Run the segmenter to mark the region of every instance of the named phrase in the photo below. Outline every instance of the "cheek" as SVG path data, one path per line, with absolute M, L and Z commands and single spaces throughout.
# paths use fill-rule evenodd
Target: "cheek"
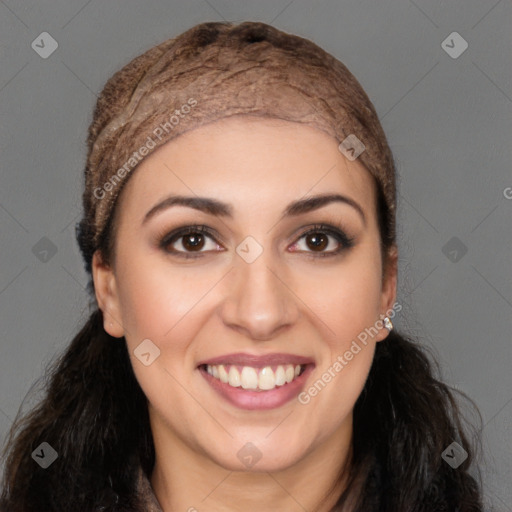
M 309 274 L 299 294 L 322 321 L 316 324 L 323 334 L 324 344 L 321 365 L 316 369 L 314 378 L 299 401 L 307 408 L 324 411 L 323 418 L 325 428 L 339 424 L 351 411 L 363 388 L 373 360 L 375 342 L 371 339 L 377 334 L 376 323 L 380 316 L 381 270 L 378 250 L 360 251 L 339 266 Z M 306 421 L 311 421 L 313 429 L 314 414 Z
M 173 266 L 160 257 L 151 259 L 147 254 L 139 257 L 135 251 L 129 258 L 120 259 L 119 274 L 122 320 L 125 327 L 125 336 L 134 371 L 141 386 L 150 400 L 165 410 L 169 410 L 182 400 L 191 400 L 179 384 L 190 378 L 190 369 L 194 367 L 194 341 L 200 334 L 206 317 L 210 312 L 207 300 L 214 294 L 208 294 L 219 278 L 207 269 L 199 271 L 191 266 L 184 268 Z M 136 348 L 147 338 L 159 349 L 158 356 L 150 366 L 145 366 L 136 358 Z M 166 393 L 162 394 L 162 388 L 167 389 Z
M 375 345 L 370 343 L 366 345 L 356 342 L 353 346 L 350 342 L 347 348 L 335 357 L 332 363 L 322 368 L 304 391 L 299 397 L 299 403 L 308 410 L 306 417 L 312 432 L 316 428 L 321 436 L 327 436 L 350 418 L 353 408 L 363 389 L 372 363 Z M 317 429 L 319 420 L 321 429 Z
M 346 343 L 357 336 L 364 329 L 373 325 L 379 317 L 381 297 L 381 273 L 380 258 L 377 248 L 372 246 L 359 248 L 339 263 L 331 265 L 319 265 L 315 268 L 304 268 L 300 273 L 300 279 L 297 279 L 297 294 L 304 302 L 324 323 L 325 339 L 329 341 L 332 350 L 343 350 Z
M 200 312 L 199 301 L 213 284 L 206 279 L 193 278 L 193 271 L 188 273 L 181 270 L 172 269 L 169 264 L 154 261 L 150 263 L 147 256 L 139 260 L 135 252 L 132 257 L 123 260 L 123 266 L 119 265 L 121 307 L 126 339 L 133 369 L 137 379 L 152 406 L 158 410 L 163 417 L 169 417 L 169 411 L 182 411 L 172 417 L 182 424 L 187 422 L 186 408 L 194 409 L 194 414 L 201 414 L 201 409 L 192 403 L 189 394 L 182 384 L 189 376 L 193 353 L 188 349 L 202 326 L 197 316 Z M 158 357 L 148 366 L 144 365 L 133 351 L 147 338 L 159 349 Z
M 325 345 L 322 349 L 321 362 L 315 370 L 313 378 L 299 397 L 299 403 L 310 410 L 310 414 L 306 415 L 308 426 L 313 432 L 318 426 L 318 419 L 321 419 L 321 434 L 326 436 L 340 425 L 349 417 L 354 406 L 363 389 L 372 364 L 376 342 L 371 338 L 379 332 L 374 327 L 378 316 L 372 314 L 372 309 L 377 310 L 379 302 L 368 293 L 362 293 L 360 288 L 346 287 L 342 290 L 325 297 L 332 300 L 322 318 L 329 327 L 323 327 Z
M 124 325 L 128 333 L 127 340 L 131 336 L 134 342 L 136 337 L 148 338 L 158 340 L 162 342 L 167 338 L 172 337 L 176 326 L 182 329 L 183 320 L 189 312 L 195 308 L 203 296 L 211 286 L 209 279 L 200 279 L 194 278 L 194 271 L 190 269 L 186 270 L 175 267 L 167 263 L 160 258 L 138 257 L 136 253 L 132 257 L 124 259 L 124 263 L 120 268 L 120 282 L 119 293 Z

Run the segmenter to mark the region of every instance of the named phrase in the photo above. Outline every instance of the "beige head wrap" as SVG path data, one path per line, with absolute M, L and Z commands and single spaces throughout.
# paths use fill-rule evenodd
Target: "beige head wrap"
M 91 273 L 91 260 L 110 219 L 120 192 L 142 158 L 164 143 L 189 130 L 224 117 L 240 114 L 272 117 L 311 125 L 334 137 L 340 143 L 353 133 L 364 145 L 365 149 L 358 158 L 375 178 L 384 200 L 386 213 L 385 222 L 389 241 L 395 238 L 395 171 L 392 155 L 373 105 L 356 79 L 342 63 L 309 40 L 283 32 L 269 25 L 257 22 L 231 23 L 210 22 L 197 25 L 179 36 L 161 43 L 133 60 L 109 79 L 98 99 L 88 138 L 89 149 L 85 173 L 85 190 L 83 196 L 84 217 L 77 227 L 77 238 L 84 258 L 87 271 Z

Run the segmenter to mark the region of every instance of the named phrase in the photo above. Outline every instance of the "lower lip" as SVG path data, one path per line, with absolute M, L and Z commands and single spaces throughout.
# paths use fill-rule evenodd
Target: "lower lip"
M 246 390 L 241 387 L 233 387 L 210 375 L 204 367 L 199 367 L 199 371 L 214 390 L 221 396 L 233 405 L 239 408 L 249 410 L 263 410 L 272 409 L 280 407 L 294 398 L 299 394 L 304 386 L 307 379 L 313 369 L 314 365 L 308 364 L 303 373 L 291 382 L 267 391 L 260 391 Z

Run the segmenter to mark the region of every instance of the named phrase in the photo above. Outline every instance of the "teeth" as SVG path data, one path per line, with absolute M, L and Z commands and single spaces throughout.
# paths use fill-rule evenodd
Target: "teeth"
M 286 364 L 288 365 L 278 365 L 274 371 L 272 367 L 268 366 L 261 368 L 257 368 L 246 366 L 242 367 L 241 371 L 234 365 L 207 365 L 206 369 L 209 374 L 225 383 L 233 387 L 241 387 L 248 390 L 271 390 L 278 386 L 282 386 L 293 381 L 301 372 L 303 366 L 299 365 Z M 229 372 L 225 367 L 229 366 Z
M 219 365 L 218 368 L 219 375 L 220 379 L 223 383 L 227 383 L 229 379 L 228 374 L 225 368 L 224 369 L 224 365 Z
M 260 370 L 258 385 L 259 389 L 265 390 L 269 390 L 275 388 L 276 386 L 275 378 L 274 373 L 271 367 L 265 367 Z
M 256 389 L 258 386 L 258 376 L 254 368 L 248 367 L 243 367 L 241 375 L 241 384 L 244 389 Z
M 239 373 L 237 369 L 233 366 L 232 365 L 228 374 L 228 382 L 230 386 L 235 387 L 240 387 L 241 385 L 241 378 Z
M 285 378 L 287 383 L 291 382 L 293 379 L 295 375 L 295 371 L 293 366 L 292 365 L 288 365 L 286 368 L 285 373 Z
M 281 386 L 285 384 L 286 382 L 285 371 L 283 367 L 284 366 L 278 366 L 275 373 L 275 382 L 277 386 Z

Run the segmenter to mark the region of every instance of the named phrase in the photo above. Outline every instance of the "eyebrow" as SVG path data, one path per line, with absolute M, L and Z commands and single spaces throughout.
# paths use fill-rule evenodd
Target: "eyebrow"
M 185 206 L 215 216 L 233 218 L 233 209 L 231 205 L 212 198 L 205 197 L 191 196 L 171 195 L 166 198 L 155 205 L 146 213 L 142 222 L 143 225 L 159 212 L 174 206 Z M 366 226 L 366 218 L 363 210 L 357 202 L 350 198 L 339 194 L 322 194 L 294 201 L 287 205 L 282 214 L 282 217 L 295 217 L 318 209 L 332 203 L 337 202 L 348 204 L 354 208 L 361 216 Z

